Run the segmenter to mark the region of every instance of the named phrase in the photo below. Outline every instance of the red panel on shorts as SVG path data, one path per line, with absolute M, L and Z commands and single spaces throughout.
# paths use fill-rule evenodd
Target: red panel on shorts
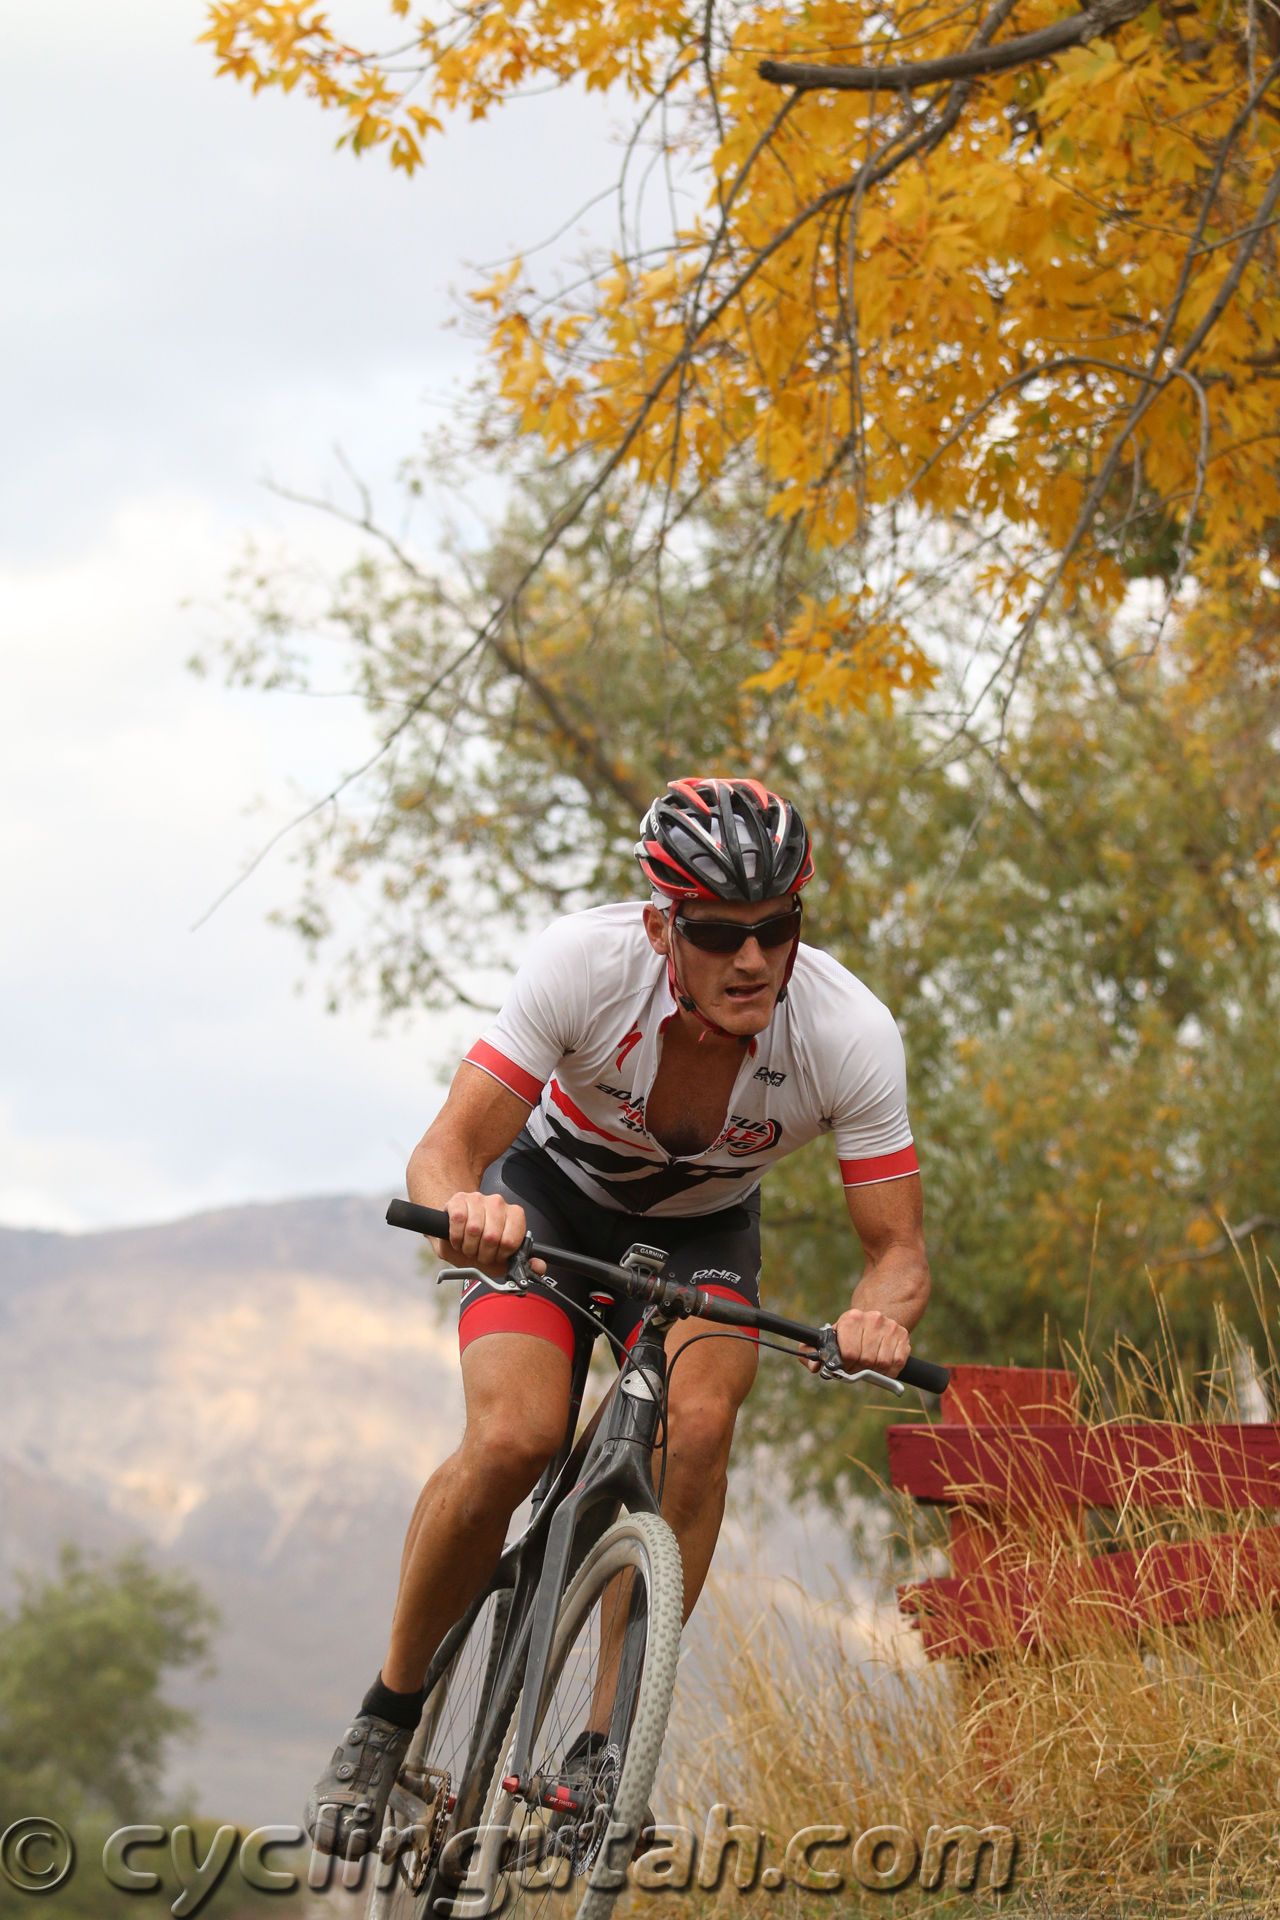
M 572 1362 L 575 1350 L 574 1332 L 567 1314 L 559 1307 L 543 1297 L 533 1295 L 483 1294 L 471 1305 L 464 1308 L 459 1321 L 459 1345 L 462 1352 L 475 1339 L 492 1333 L 513 1332 L 526 1334 L 545 1339 L 558 1346 Z

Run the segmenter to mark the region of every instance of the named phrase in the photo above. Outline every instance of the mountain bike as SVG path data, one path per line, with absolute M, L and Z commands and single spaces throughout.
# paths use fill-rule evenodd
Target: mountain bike
M 539 1283 L 555 1290 L 551 1269 L 589 1281 L 591 1309 L 560 1296 L 578 1318 L 565 1439 L 533 1492 L 531 1520 L 502 1554 L 489 1585 L 446 1636 L 428 1666 L 423 1714 L 393 1790 L 374 1863 L 365 1920 L 484 1920 L 507 1906 L 522 1920 L 554 1911 L 583 1920 L 606 1920 L 639 1850 L 673 1694 L 682 1623 L 683 1577 L 678 1542 L 660 1515 L 670 1372 L 664 1337 L 679 1320 L 690 1317 L 795 1343 L 775 1350 L 817 1359 L 824 1380 L 872 1384 L 900 1395 L 908 1384 L 938 1394 L 948 1386 L 947 1370 L 911 1356 L 897 1378 L 844 1368 L 833 1326 L 816 1328 L 664 1278 L 665 1251 L 636 1242 L 616 1265 L 527 1238 L 498 1285 L 515 1293 L 530 1288 L 534 1258 L 549 1266 Z M 621 1298 L 646 1307 L 631 1350 L 619 1352 L 620 1378 L 580 1437 L 575 1437 L 594 1342 Z M 447 1214 L 393 1199 L 387 1223 L 447 1241 Z M 445 1268 L 438 1281 L 486 1277 L 473 1268 Z M 660 1444 L 663 1462 L 656 1490 L 650 1463 Z

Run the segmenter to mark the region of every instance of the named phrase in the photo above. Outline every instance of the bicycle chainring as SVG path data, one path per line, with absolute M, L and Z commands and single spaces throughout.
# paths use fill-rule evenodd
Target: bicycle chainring
M 399 1782 L 423 1804 L 422 1818 L 414 1825 L 423 1832 L 420 1845 L 400 1849 L 397 1854 L 397 1866 L 401 1876 L 414 1894 L 419 1893 L 438 1857 L 442 1846 L 450 1808 L 451 1775 L 445 1770 L 425 1768 L 418 1770 L 402 1770 Z

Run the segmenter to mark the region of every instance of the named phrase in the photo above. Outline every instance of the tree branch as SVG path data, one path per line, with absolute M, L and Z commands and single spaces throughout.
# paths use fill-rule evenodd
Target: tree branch
M 1258 1231 L 1280 1228 L 1280 1217 L 1263 1213 L 1256 1213 L 1235 1226 L 1227 1226 L 1226 1233 L 1203 1247 L 1185 1247 L 1162 1257 L 1151 1263 L 1153 1271 L 1177 1264 L 1200 1261 L 1218 1256 Z
M 574 721 L 547 682 L 497 634 L 487 634 L 484 641 L 488 649 L 507 671 L 526 685 L 547 714 L 555 730 L 571 743 L 576 753 L 602 783 L 641 816 L 653 799 L 650 791 L 641 789 L 612 762 L 599 744 Z
M 899 92 L 979 75 L 986 75 L 1035 62 L 1073 46 L 1105 36 L 1143 13 L 1148 0 L 1103 0 L 1100 5 L 994 47 L 975 46 L 938 59 L 897 66 L 852 66 L 793 63 L 766 59 L 759 62 L 757 70 L 763 80 L 801 92 L 826 88 L 872 92 Z

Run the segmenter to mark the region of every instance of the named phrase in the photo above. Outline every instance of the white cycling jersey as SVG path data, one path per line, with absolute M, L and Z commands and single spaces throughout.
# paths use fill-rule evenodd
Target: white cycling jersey
M 699 1155 L 673 1159 L 645 1129 L 645 1105 L 657 1074 L 663 1029 L 678 1010 L 668 987 L 666 961 L 654 951 L 643 928 L 643 904 L 628 901 L 559 919 L 535 941 L 494 1024 L 465 1057 L 532 1104 L 527 1130 L 579 1187 L 607 1207 L 673 1217 L 711 1213 L 753 1193 L 765 1169 L 821 1132 L 834 1131 L 845 1186 L 903 1177 L 919 1170 L 906 1109 L 905 1053 L 893 1016 L 863 983 L 827 955 L 801 943 L 785 1000 L 744 1054 L 719 1136 Z
M 862 982 L 828 956 L 801 943 L 785 1000 L 743 1056 L 720 1135 L 699 1155 L 673 1159 L 645 1129 L 645 1105 L 657 1073 L 663 1028 L 678 1010 L 668 988 L 666 961 L 653 950 L 643 927 L 643 904 L 628 902 L 593 909 L 557 920 L 533 943 L 497 1019 L 465 1057 L 531 1104 L 528 1132 L 578 1186 L 603 1205 L 632 1213 L 677 1216 L 708 1214 L 751 1195 L 767 1167 L 822 1132 L 834 1131 L 844 1184 L 854 1186 L 903 1177 L 919 1170 L 907 1114 L 904 1050 L 893 1016 Z

